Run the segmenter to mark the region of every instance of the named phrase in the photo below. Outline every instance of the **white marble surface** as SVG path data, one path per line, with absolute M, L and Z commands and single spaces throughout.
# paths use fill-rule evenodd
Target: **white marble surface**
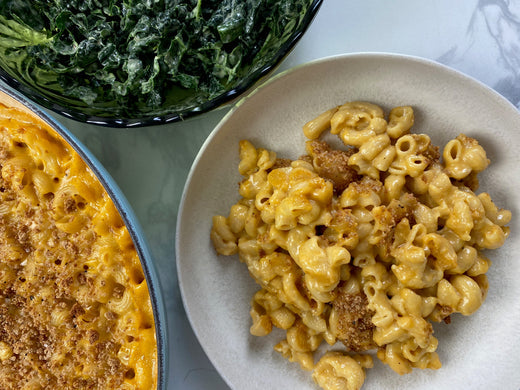
M 430 1 L 402 0 L 325 0 L 313 24 L 281 66 L 278 71 L 321 57 L 344 53 L 361 52 L 386 52 L 406 54 L 436 60 L 474 77 L 495 89 L 520 109 L 520 0 L 434 0 Z M 170 344 L 169 389 L 191 390 L 208 389 L 222 390 L 229 389 L 208 360 L 193 333 L 184 311 L 177 280 L 174 243 L 176 216 L 185 180 L 192 162 L 205 139 L 228 109 L 222 109 L 186 122 L 147 128 L 125 130 L 105 128 L 81 124 L 56 115 L 55 117 L 78 136 L 107 168 L 126 195 L 143 227 L 148 239 L 160 277 L 168 312 Z

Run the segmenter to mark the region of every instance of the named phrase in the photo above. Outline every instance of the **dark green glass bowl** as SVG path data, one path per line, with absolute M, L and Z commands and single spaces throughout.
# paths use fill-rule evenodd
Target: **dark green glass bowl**
M 243 71 L 244 76 L 232 85 L 225 88 L 215 97 L 209 98 L 202 93 L 173 86 L 161 105 L 157 108 L 143 107 L 132 108 L 124 107 L 113 102 L 95 102 L 90 105 L 78 99 L 68 97 L 27 81 L 23 75 L 30 73 L 25 70 L 10 68 L 0 57 L 0 79 L 8 85 L 22 93 L 36 103 L 66 117 L 82 122 L 110 127 L 124 128 L 149 126 L 174 122 L 184 120 L 228 104 L 251 88 L 260 80 L 272 72 L 290 52 L 312 22 L 321 5 L 323 0 L 309 0 L 309 6 L 290 34 L 277 44 L 276 50 L 272 50 L 270 56 L 262 59 L 261 63 L 253 63 L 247 66 Z

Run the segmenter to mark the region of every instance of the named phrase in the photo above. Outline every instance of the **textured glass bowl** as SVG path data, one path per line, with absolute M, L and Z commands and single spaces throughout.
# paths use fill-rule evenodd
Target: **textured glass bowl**
M 125 107 L 113 107 L 111 102 L 101 103 L 90 106 L 80 100 L 59 95 L 26 82 L 20 72 L 7 67 L 0 59 L 0 79 L 13 88 L 21 92 L 35 102 L 44 107 L 60 114 L 78 121 L 111 127 L 141 127 L 180 121 L 212 110 L 227 104 L 251 88 L 262 78 L 272 72 L 289 53 L 308 28 L 319 9 L 323 0 L 312 0 L 304 16 L 292 34 L 279 44 L 279 48 L 268 58 L 264 59 L 261 64 L 251 64 L 247 75 L 219 95 L 209 100 L 196 94 L 186 94 L 185 98 L 179 99 L 177 95 L 156 109 L 133 110 L 129 112 Z
M 18 93 L 0 84 L 0 102 L 26 111 L 45 122 L 74 149 L 91 169 L 105 189 L 117 208 L 131 236 L 140 259 L 147 283 L 150 295 L 154 317 L 156 330 L 158 371 L 157 376 L 157 390 L 167 390 L 167 385 L 168 347 L 167 336 L 166 313 L 158 278 L 150 252 L 146 242 L 145 236 L 134 213 L 124 195 L 110 175 L 102 165 L 84 145 L 69 131 Z

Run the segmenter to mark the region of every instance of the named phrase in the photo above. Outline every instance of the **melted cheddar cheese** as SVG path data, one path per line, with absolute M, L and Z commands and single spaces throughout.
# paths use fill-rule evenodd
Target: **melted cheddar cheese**
M 0 104 L 0 389 L 132 389 L 147 390 L 157 388 L 157 348 L 154 320 L 148 288 L 136 249 L 122 218 L 100 182 L 73 148 L 45 123 L 34 115 L 13 104 Z

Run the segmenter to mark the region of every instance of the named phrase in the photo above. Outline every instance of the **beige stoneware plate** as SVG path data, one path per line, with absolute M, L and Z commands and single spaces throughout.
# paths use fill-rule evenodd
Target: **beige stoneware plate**
M 230 206 L 238 200 L 238 141 L 248 138 L 255 146 L 275 150 L 279 157 L 295 158 L 304 153 L 303 124 L 327 109 L 351 100 L 367 100 L 382 106 L 386 111 L 397 105 L 413 105 L 416 117 L 413 133 L 427 133 L 436 145 L 442 146 L 462 132 L 479 140 L 492 162 L 480 176 L 480 191 L 488 191 L 498 206 L 512 210 L 511 234 L 505 245 L 489 254 L 493 264 L 488 274 L 490 285 L 487 299 L 479 311 L 469 317 L 454 314 L 451 325 L 434 324 L 435 335 L 439 340 L 438 351 L 443 367 L 436 371 L 415 369 L 412 374 L 400 376 L 375 359 L 374 369 L 368 369 L 364 389 L 487 389 L 518 390 L 520 386 L 520 261 L 519 209 L 520 145 L 520 115 L 517 109 L 493 90 L 470 78 L 436 63 L 417 58 L 389 54 L 368 53 L 332 57 L 305 64 L 275 77 L 239 103 L 212 132 L 197 157 L 189 174 L 178 216 L 176 251 L 179 282 L 187 314 L 201 345 L 216 368 L 232 389 L 318 389 L 308 373 L 281 357 L 272 347 L 285 336 L 279 331 L 262 338 L 250 336 L 249 302 L 257 287 L 249 276 L 246 267 L 235 257 L 217 256 L 209 237 L 213 214 L 227 215 Z

